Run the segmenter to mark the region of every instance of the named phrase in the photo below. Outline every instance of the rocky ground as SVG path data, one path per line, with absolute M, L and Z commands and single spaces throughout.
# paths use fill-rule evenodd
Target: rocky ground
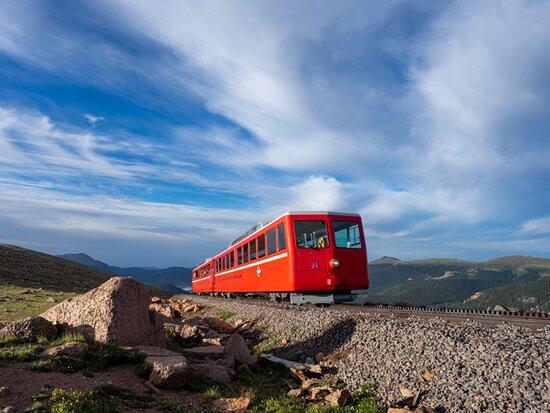
M 426 405 L 452 412 L 472 411 L 497 412 L 537 412 L 550 411 L 550 328 L 532 330 L 505 324 L 485 325 L 472 321 L 453 323 L 436 318 L 428 320 L 414 318 L 400 319 L 393 317 L 314 308 L 300 308 L 288 305 L 207 298 L 193 298 L 197 303 L 230 312 L 236 317 L 255 320 L 264 333 L 264 345 L 275 354 L 302 361 L 309 357 L 326 358 L 326 362 L 336 368 L 336 373 L 353 391 L 366 382 L 376 383 L 376 396 L 383 405 L 396 405 L 406 397 L 418 396 Z
M 130 278 L 114 277 L 95 289 L 57 304 L 41 314 L 10 323 L 0 329 L 0 412 L 57 412 L 61 413 L 137 411 L 166 412 L 234 412 L 241 411 L 283 413 L 313 412 L 318 413 L 381 413 L 371 386 L 352 392 L 344 381 L 337 379 L 329 362 L 322 366 L 310 357 L 303 362 L 276 357 L 272 352 L 279 345 L 291 347 L 300 344 L 272 338 L 250 318 L 238 318 L 235 313 L 177 297 L 167 300 L 151 296 L 144 285 Z M 423 405 L 412 394 L 405 397 L 404 404 L 411 407 L 407 412 L 432 413 L 432 409 Z

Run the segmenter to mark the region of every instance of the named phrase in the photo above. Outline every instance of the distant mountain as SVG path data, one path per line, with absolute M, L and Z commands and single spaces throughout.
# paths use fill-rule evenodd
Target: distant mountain
M 96 287 L 106 281 L 112 275 L 58 257 L 8 244 L 0 244 L 0 284 L 9 284 L 26 287 L 39 288 L 69 292 L 84 292 Z
M 370 287 L 368 292 L 360 297 L 360 301 L 391 303 L 401 302 L 418 305 L 484 309 L 498 304 L 520 309 L 550 311 L 550 291 L 544 289 L 550 281 L 550 259 L 516 256 L 498 258 L 477 263 L 452 259 L 441 259 L 437 258 L 409 261 L 403 261 L 389 257 L 384 257 L 369 264 L 370 278 Z
M 68 254 L 60 255 L 59 257 L 106 272 L 111 274 L 131 276 L 145 283 L 156 286 L 164 286 L 163 290 L 173 292 L 174 294 L 182 292 L 182 288 L 191 286 L 191 275 L 192 269 L 184 267 L 170 267 L 162 269 L 151 267 L 120 267 L 112 266 L 95 259 L 84 253 L 78 253 L 76 254 Z

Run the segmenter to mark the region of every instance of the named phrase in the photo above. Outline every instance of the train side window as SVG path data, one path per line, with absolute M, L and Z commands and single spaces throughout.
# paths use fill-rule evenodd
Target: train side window
M 272 228 L 274 229 L 269 230 L 266 235 L 267 237 L 267 255 L 272 254 L 276 252 L 276 228 Z
M 248 244 L 245 244 L 243 247 L 243 263 L 249 262 L 248 261 Z
M 284 223 L 282 223 L 277 226 L 277 229 L 278 250 L 283 250 L 286 248 L 285 231 L 284 227 Z
M 237 251 L 237 261 L 238 265 L 242 264 L 243 260 L 242 259 L 242 248 L 238 248 Z
M 256 241 L 255 239 L 251 241 L 250 241 L 249 245 L 250 257 L 250 261 L 255 260 L 256 258 Z
M 235 260 L 234 251 L 231 251 L 230 254 L 230 267 L 233 268 L 235 264 Z
M 219 258 L 218 260 L 217 258 L 215 262 L 216 266 L 216 272 L 220 272 Z
M 263 234 L 258 237 L 257 238 L 257 257 L 259 258 L 264 256 L 265 254 L 265 235 Z

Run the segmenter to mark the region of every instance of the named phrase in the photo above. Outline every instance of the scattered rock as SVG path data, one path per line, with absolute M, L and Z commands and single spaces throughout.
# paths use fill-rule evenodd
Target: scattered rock
M 155 296 L 151 298 L 151 303 L 162 303 L 162 302 L 161 298 Z
M 171 389 L 177 389 L 181 388 L 185 385 L 188 371 L 186 358 L 182 356 L 160 357 L 151 356 L 146 358 L 145 362 L 152 365 L 152 370 L 149 379 L 150 383 L 158 388 Z
M 74 342 L 60 345 L 47 349 L 43 352 L 43 356 L 52 357 L 57 357 L 62 356 L 74 358 L 78 358 L 81 357 L 88 352 L 89 348 L 88 343 Z
M 113 277 L 100 286 L 80 296 L 65 301 L 44 312 L 42 316 L 52 322 L 62 325 L 66 330 L 79 332 L 83 334 L 89 339 L 112 345 L 158 344 L 163 345 L 165 341 L 163 325 L 166 319 L 155 311 L 149 311 L 150 296 L 148 288 L 141 283 L 129 277 Z
M 246 411 L 250 403 L 250 397 L 241 397 L 239 398 L 223 398 L 214 400 L 212 403 L 215 407 L 219 409 L 223 412 L 241 412 Z
M 234 376 L 233 370 L 228 366 L 224 364 L 217 362 L 211 361 L 203 363 L 189 364 L 189 367 L 193 375 L 211 380 L 218 383 L 227 384 L 231 382 Z
M 353 404 L 353 397 L 351 393 L 348 389 L 338 389 L 335 390 L 325 397 L 325 399 L 329 405 L 342 407 L 345 406 Z
M 175 318 L 175 314 L 174 310 L 171 306 L 167 304 L 157 303 L 152 303 L 148 308 L 159 313 L 168 318 Z
M 218 359 L 224 357 L 224 351 L 225 347 L 223 346 L 209 345 L 211 346 L 206 346 L 196 347 L 184 349 L 184 354 L 192 357 L 201 358 L 205 358 L 207 357 L 211 359 Z
M 304 391 L 302 388 L 297 388 L 295 389 L 291 389 L 291 390 L 287 392 L 287 395 L 291 397 L 300 397 L 303 395 Z
M 33 317 L 29 317 L 22 320 L 11 323 L 7 325 L 0 330 L 0 338 L 5 337 L 14 337 L 29 341 L 35 341 L 39 338 L 54 339 L 57 334 L 57 328 L 49 321 L 47 319 L 40 316 L 35 316 Z
M 401 395 L 405 398 L 413 398 L 414 396 L 413 392 L 410 390 L 406 388 L 402 387 L 399 388 Z
M 422 374 L 422 376 L 425 380 L 429 382 L 433 380 L 435 376 L 436 375 L 432 372 L 428 370 L 425 370 Z
M 225 346 L 224 353 L 224 357 L 231 359 L 250 366 L 255 364 L 256 360 L 251 356 L 250 350 L 247 346 L 244 339 L 241 335 L 235 333 L 230 336 Z
M 10 388 L 6 386 L 2 386 L 1 388 L 0 386 L 0 398 L 8 396 L 11 392 Z
M 326 386 L 321 386 L 317 387 L 313 387 L 309 389 L 310 394 L 309 399 L 314 401 L 319 400 L 324 396 L 325 396 L 330 392 L 330 388 Z
M 209 327 L 219 333 L 224 333 L 229 334 L 233 333 L 234 329 L 234 327 L 230 324 L 229 323 L 217 318 L 211 317 L 205 317 L 203 320 L 208 326 Z
M 189 343 L 198 343 L 202 340 L 203 336 L 201 330 L 198 326 L 194 325 L 190 325 L 184 324 L 186 325 L 181 326 L 181 330 L 179 333 L 181 338 L 185 341 Z

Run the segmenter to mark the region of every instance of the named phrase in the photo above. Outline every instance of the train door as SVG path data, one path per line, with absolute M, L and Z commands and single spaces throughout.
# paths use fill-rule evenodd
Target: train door
M 320 219 L 313 219 L 309 220 L 295 220 L 294 227 L 296 247 L 296 266 L 297 272 L 295 276 L 297 287 L 303 290 L 314 290 L 324 284 L 328 269 L 328 258 L 329 239 L 326 220 Z

